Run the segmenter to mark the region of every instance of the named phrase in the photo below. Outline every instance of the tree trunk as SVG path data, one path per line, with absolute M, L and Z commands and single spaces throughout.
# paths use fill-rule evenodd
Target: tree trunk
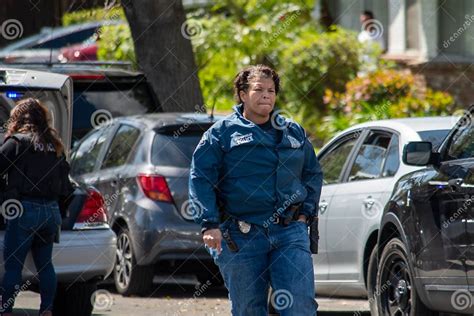
M 121 0 L 130 27 L 134 43 L 136 57 L 139 65 L 157 96 L 161 106 L 165 112 L 172 112 L 195 111 L 203 108 L 203 101 L 191 44 L 189 37 L 184 37 L 182 31 L 186 18 L 181 0 Z

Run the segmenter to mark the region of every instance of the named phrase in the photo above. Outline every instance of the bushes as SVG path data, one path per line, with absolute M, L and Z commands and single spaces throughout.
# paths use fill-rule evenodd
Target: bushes
M 216 0 L 211 7 L 197 9 L 188 13 L 188 19 L 181 31 L 192 41 L 203 96 L 208 109 L 214 105 L 217 110 L 229 111 L 234 103 L 232 92 L 232 82 L 237 72 L 247 65 L 261 63 L 274 67 L 281 74 L 282 86 L 277 104 L 285 113 L 304 125 L 309 134 L 318 139 L 320 144 L 339 131 L 357 123 L 369 120 L 409 116 L 418 116 L 448 114 L 454 107 L 454 100 L 449 94 L 416 87 L 414 76 L 390 68 L 388 64 L 378 63 L 378 70 L 363 77 L 357 77 L 358 70 L 368 68 L 361 61 L 362 48 L 357 40 L 356 33 L 334 26 L 326 30 L 320 27 L 311 16 L 314 0 L 289 0 L 284 2 L 275 0 Z M 109 25 L 101 29 L 98 54 L 100 60 L 113 60 L 130 61 L 135 64 L 134 46 L 127 23 L 123 25 Z M 118 7 L 105 12 L 101 9 L 82 11 L 67 14 L 63 19 L 65 25 L 73 23 L 110 18 L 125 19 L 122 8 Z M 378 51 L 370 60 L 378 60 Z M 189 35 L 184 33 L 184 29 L 190 29 Z
M 369 74 L 363 77 L 358 77 L 346 84 L 345 92 L 341 93 L 326 89 L 324 101 L 330 110 L 329 114 L 323 119 L 323 123 L 317 133 L 326 140 L 335 133 L 357 123 L 373 120 L 417 116 L 427 116 L 448 115 L 453 112 L 455 108 L 454 99 L 447 93 L 432 90 L 428 88 L 424 89 L 416 85 L 415 78 L 410 73 L 389 69 L 382 69 Z

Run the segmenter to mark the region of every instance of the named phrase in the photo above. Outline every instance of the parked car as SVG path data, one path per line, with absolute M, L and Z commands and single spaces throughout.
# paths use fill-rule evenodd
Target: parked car
M 79 142 L 73 151 L 71 165 L 71 173 L 74 178 L 82 182 L 93 185 L 105 194 L 109 212 L 109 224 L 117 235 L 117 255 L 114 276 L 115 285 L 118 292 L 125 295 L 146 293 L 150 288 L 155 273 L 163 273 L 170 277 L 177 273 L 195 273 L 200 281 L 221 282 L 217 268 L 203 246 L 200 226 L 194 223 L 188 199 L 188 181 L 190 164 L 193 152 L 203 134 L 215 121 L 204 114 L 182 113 L 160 113 L 118 118 L 110 123 L 92 131 Z
M 73 80 L 73 101 L 72 146 L 93 128 L 116 117 L 158 112 L 163 111 L 153 91 L 149 85 L 143 73 L 119 68 L 126 65 L 119 63 L 92 63 L 45 64 L 43 63 L 24 65 L 22 67 L 67 75 Z
M 57 62 L 60 49 L 74 45 L 80 44 L 91 38 L 98 33 L 101 26 L 106 25 L 114 25 L 124 23 L 123 21 L 117 20 L 104 20 L 104 21 L 76 24 L 64 27 L 45 27 L 38 33 L 16 41 L 11 44 L 6 46 L 0 50 L 0 58 L 3 62 L 16 63 L 21 62 L 25 63 L 30 62 Z
M 383 208 L 389 197 L 397 180 L 406 173 L 418 169 L 402 162 L 402 146 L 410 141 L 430 140 L 435 146 L 442 141 L 457 120 L 451 117 L 427 117 L 374 121 L 354 126 L 340 133 L 321 149 L 318 156 L 324 175 L 324 182 L 319 207 L 319 253 L 313 256 L 317 295 L 360 297 L 367 297 L 368 282 L 374 283 L 376 270 L 375 255 L 378 234 Z
M 61 49 L 58 56 L 58 60 L 63 63 L 81 61 L 93 61 L 97 60 L 97 56 L 98 46 L 96 42 L 87 40 L 86 42 L 66 47 Z
M 474 257 L 474 121 L 474 108 L 473 106 L 451 131 L 439 149 L 433 151 L 434 145 L 430 142 L 410 142 L 404 149 L 403 158 L 404 164 L 425 167 L 402 177 L 396 184 L 389 202 L 383 213 L 378 239 L 379 266 L 376 285 L 380 291 L 376 298 L 380 315 L 438 315 L 442 312 L 473 315 Z
M 71 315 L 84 316 L 91 315 L 92 310 L 91 297 L 95 290 L 98 282 L 104 279 L 112 272 L 116 250 L 115 246 L 116 240 L 115 235 L 108 225 L 105 210 L 106 206 L 102 195 L 92 187 L 76 182 L 74 195 L 68 208 L 61 207 L 62 221 L 60 244 L 54 244 L 53 257 L 58 283 L 58 288 L 53 308 L 55 315 Z M 10 111 L 14 106 L 16 100 L 25 97 L 33 97 L 39 99 L 51 112 L 53 125 L 58 131 L 66 147 L 70 145 L 71 138 L 72 92 L 72 82 L 69 77 L 62 75 L 28 70 L 0 68 L 0 123 L 3 128 L 0 132 L 0 137 L 2 141 Z M 38 284 L 37 279 L 32 271 L 36 270 L 30 253 L 26 259 L 23 277 L 25 282 L 30 281 L 31 285 L 27 290 L 38 290 Z M 3 242 L 0 245 L 0 280 L 3 276 Z M 2 217 L 0 221 L 0 239 L 3 241 L 4 235 L 5 225 Z

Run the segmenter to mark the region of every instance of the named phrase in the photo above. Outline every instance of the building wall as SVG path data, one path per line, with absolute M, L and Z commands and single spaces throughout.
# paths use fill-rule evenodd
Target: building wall
M 470 66 L 474 59 L 474 0 L 373 0 L 360 0 L 353 3 L 349 0 L 333 0 L 330 6 L 333 16 L 340 16 L 337 23 L 343 26 L 357 31 L 361 27 L 357 24 L 360 11 L 368 9 L 373 11 L 384 27 L 384 33 L 388 50 L 384 58 L 396 61 L 401 69 L 409 70 L 418 80 L 418 84 L 428 86 L 438 90 L 450 92 L 454 97 L 458 104 L 466 106 L 474 103 L 474 97 L 471 91 L 474 91 L 474 68 Z

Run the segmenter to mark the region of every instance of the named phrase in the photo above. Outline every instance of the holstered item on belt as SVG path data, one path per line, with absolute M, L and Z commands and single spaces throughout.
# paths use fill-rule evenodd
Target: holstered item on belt
M 279 223 L 284 226 L 286 226 L 290 224 L 290 222 L 295 221 L 297 220 L 302 206 L 302 202 L 297 204 L 293 204 L 288 207 L 285 211 L 284 214 L 286 216 L 278 218 L 280 219 Z
M 222 236 L 226 243 L 229 249 L 229 251 L 234 252 L 238 252 L 239 249 L 237 245 L 232 239 L 231 237 L 228 229 L 227 229 L 223 232 Z
M 319 220 L 318 216 L 314 216 L 312 221 L 310 225 L 310 250 L 312 254 L 316 254 L 318 253 L 319 233 L 319 227 L 318 229 Z

